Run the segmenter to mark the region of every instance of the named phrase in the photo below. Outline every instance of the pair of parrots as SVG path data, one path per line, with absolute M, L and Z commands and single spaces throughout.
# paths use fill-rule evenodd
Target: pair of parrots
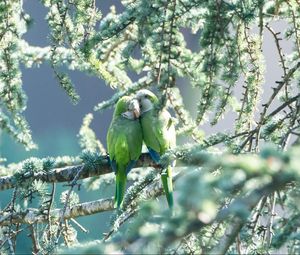
M 119 99 L 115 108 L 112 121 L 107 136 L 107 144 L 111 165 L 116 175 L 115 203 L 115 207 L 121 208 L 126 188 L 127 175 L 133 167 L 141 154 L 143 141 L 147 147 L 150 155 L 154 161 L 158 163 L 161 156 L 168 150 L 175 147 L 176 143 L 176 137 L 175 128 L 171 116 L 166 109 L 159 110 L 159 101 L 155 94 L 148 90 L 145 89 L 138 91 L 133 97 L 125 96 Z M 169 166 L 162 171 L 161 178 L 169 207 L 172 209 L 173 205 L 172 168 L 173 167 Z

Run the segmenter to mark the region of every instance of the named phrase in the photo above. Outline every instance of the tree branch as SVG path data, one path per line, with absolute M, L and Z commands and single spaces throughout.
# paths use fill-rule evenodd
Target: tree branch
M 114 210 L 114 198 L 106 198 L 84 203 L 78 204 L 64 210 L 64 208 L 51 210 L 50 215 L 51 219 L 60 219 L 62 216 L 64 220 L 78 217 L 91 215 L 102 212 Z M 28 224 L 48 222 L 48 215 L 35 208 L 29 208 L 22 212 L 12 213 L 6 213 L 0 214 L 0 226 L 7 226 L 16 223 Z M 145 199 L 149 199 L 155 197 L 157 197 L 163 194 L 162 186 L 160 181 L 157 181 L 145 188 Z M 174 176 L 174 182 L 182 175 L 178 174 Z
M 101 212 L 113 210 L 114 200 L 113 198 L 109 198 L 105 199 L 101 199 L 89 202 L 78 204 L 69 208 L 65 211 L 64 216 L 63 213 L 63 209 L 57 209 L 51 210 L 50 215 L 51 219 L 59 219 L 62 215 L 65 219 L 76 218 L 81 216 L 85 216 L 95 214 Z M 22 212 L 17 212 L 12 215 L 8 213 L 3 214 L 0 218 L 0 226 L 7 226 L 13 223 L 31 224 L 36 223 L 40 223 L 47 222 L 48 218 L 46 214 L 44 214 L 39 210 L 34 208 L 30 208 Z M 10 223 L 10 215 L 12 220 Z
M 62 182 L 69 182 L 73 180 L 75 176 L 82 167 L 83 168 L 79 175 L 78 179 L 82 179 L 95 176 L 98 176 L 112 172 L 109 162 L 108 157 L 103 157 L 103 161 L 99 162 L 92 167 L 88 167 L 83 164 L 79 165 L 53 169 L 46 173 L 42 171 L 27 176 L 23 176 L 22 182 L 18 183 L 16 176 L 8 176 L 0 177 L 0 191 L 14 188 L 17 185 L 21 185 L 27 179 L 31 178 L 35 180 L 40 180 L 47 183 Z M 153 167 L 157 167 L 157 163 L 156 165 L 151 158 L 147 153 L 143 153 L 137 162 L 135 167 L 141 167 L 146 166 Z
M 260 188 L 255 189 L 248 195 L 243 197 L 239 197 L 234 200 L 229 206 L 219 211 L 215 218 L 208 222 L 204 222 L 199 219 L 191 220 L 187 226 L 185 230 L 179 233 L 175 231 L 170 231 L 166 230 L 164 234 L 165 237 L 162 243 L 162 247 L 166 247 L 175 241 L 191 233 L 196 232 L 203 228 L 216 222 L 221 222 L 227 219 L 232 216 L 234 216 L 231 228 L 224 235 L 219 242 L 213 249 L 209 254 L 225 254 L 228 249 L 235 239 L 239 231 L 242 227 L 247 221 L 248 217 L 253 209 L 258 203 L 263 196 L 267 196 L 276 190 L 280 190 L 288 183 L 296 177 L 291 175 L 283 178 L 279 172 L 278 174 L 273 176 L 273 180 L 264 186 Z M 237 207 L 244 208 L 242 214 L 236 211 Z M 132 241 L 138 241 L 137 239 Z

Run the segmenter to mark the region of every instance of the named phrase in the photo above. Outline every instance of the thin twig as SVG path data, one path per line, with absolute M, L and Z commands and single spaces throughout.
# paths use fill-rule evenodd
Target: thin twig
M 122 217 L 121 221 L 117 222 L 119 223 L 119 227 L 124 224 L 124 223 L 135 215 L 138 210 L 136 207 L 135 209 L 131 210 Z M 107 233 L 105 233 L 105 235 L 103 239 L 103 241 L 105 241 L 109 239 L 113 233 L 114 233 L 119 229 L 114 227 Z
M 300 93 L 295 96 L 291 98 L 278 107 L 276 109 L 266 116 L 266 120 L 267 119 L 275 115 L 289 105 L 294 102 L 298 100 L 299 100 L 300 96 Z
M 82 226 L 79 222 L 72 218 L 70 219 L 77 227 L 81 228 L 79 229 L 81 230 L 85 233 L 86 233 L 90 232 Z
M 51 210 L 53 202 L 54 202 L 54 197 L 55 193 L 56 185 L 55 183 L 52 183 L 52 188 L 51 192 L 50 197 L 49 205 L 47 209 L 48 226 L 49 230 L 48 228 L 48 240 L 52 239 L 51 238 L 52 232 L 52 225 L 50 215 Z
M 252 231 L 252 235 L 256 234 L 255 233 L 258 221 L 261 215 L 261 213 L 264 207 L 267 200 L 267 197 L 266 196 L 262 197 L 262 198 L 257 206 L 255 211 L 252 217 L 251 223 Z
M 37 240 L 37 237 L 36 232 L 32 223 L 31 225 L 29 225 L 30 234 L 28 235 L 31 237 L 32 241 L 32 253 L 35 255 L 37 255 L 39 253 L 40 247 L 39 249 L 39 244 Z
M 281 32 L 275 33 L 275 31 L 269 26 L 268 22 L 265 26 L 271 33 L 273 35 L 277 50 L 280 58 L 280 61 L 283 71 L 284 78 L 287 74 L 287 72 L 288 68 L 286 66 L 283 52 L 282 51 L 282 47 L 280 45 L 279 41 L 283 39 L 278 37 L 278 36 L 280 33 Z M 285 90 L 285 99 L 287 100 L 289 96 L 288 89 L 289 82 L 287 81 L 284 86 Z M 289 107 L 292 112 L 292 109 L 289 105 Z
M 68 192 L 66 197 L 64 206 L 59 222 L 58 231 L 57 229 L 56 239 L 57 237 L 55 244 L 59 244 L 58 243 L 62 229 L 62 226 L 65 219 L 64 220 L 64 215 L 66 212 L 68 205 L 69 207 L 69 202 L 73 188 L 77 185 L 77 182 L 79 178 L 81 170 L 82 171 L 84 167 L 83 165 L 78 171 L 71 183 L 70 185 L 71 187 Z
M 162 26 L 161 37 L 160 43 L 161 43 L 159 61 L 158 73 L 157 78 L 157 83 L 159 87 L 160 84 L 161 71 L 162 63 L 163 50 L 164 44 L 164 37 L 165 29 L 166 15 L 168 4 L 170 2 L 166 1 L 164 9 L 164 18 Z
M 266 229 L 266 234 L 265 239 L 267 247 L 270 247 L 272 239 L 273 231 L 272 232 L 274 218 L 275 214 L 276 197 L 276 193 L 274 191 L 274 193 L 270 195 L 269 200 L 269 211 L 268 220 L 266 225 L 267 231 Z
M 236 249 L 239 255 L 240 255 L 244 254 L 242 253 L 241 244 L 240 234 L 238 234 L 236 238 Z
M 297 19 L 298 19 L 300 18 L 296 16 L 292 6 L 289 1 L 285 1 L 288 5 L 292 13 L 292 18 L 294 30 L 295 35 L 295 39 L 296 49 L 298 53 L 298 59 L 300 56 L 300 38 L 298 32 L 298 26 L 296 20 Z M 298 4 L 299 6 L 299 1 Z

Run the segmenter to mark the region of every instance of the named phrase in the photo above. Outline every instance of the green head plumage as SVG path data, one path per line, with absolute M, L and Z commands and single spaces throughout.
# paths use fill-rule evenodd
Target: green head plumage
M 116 105 L 114 113 L 114 118 L 118 117 L 122 117 L 133 120 L 139 118 L 140 114 L 140 109 L 138 100 L 133 98 L 129 96 L 123 96 L 123 97 L 119 99 Z

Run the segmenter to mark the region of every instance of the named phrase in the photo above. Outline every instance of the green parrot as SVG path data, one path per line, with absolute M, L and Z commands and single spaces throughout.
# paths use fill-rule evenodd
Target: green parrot
M 120 208 L 122 204 L 126 187 L 127 175 L 141 154 L 142 146 L 142 129 L 139 120 L 140 112 L 139 103 L 137 100 L 127 96 L 125 96 L 118 100 L 115 108 L 112 121 L 107 134 L 107 144 L 111 167 L 114 171 L 116 175 L 115 203 L 115 207 Z
M 160 156 L 164 154 L 168 150 L 174 148 L 176 145 L 176 136 L 175 129 L 172 118 L 170 114 L 167 110 L 161 110 L 157 109 L 159 105 L 159 101 L 155 94 L 148 90 L 144 89 L 137 92 L 136 97 L 139 101 L 140 105 L 141 117 L 140 117 L 144 141 L 153 160 L 158 163 L 160 160 Z M 166 196 L 169 207 L 172 209 L 174 203 L 173 198 L 172 175 L 172 167 L 171 165 L 164 169 L 161 175 L 161 179 Z

